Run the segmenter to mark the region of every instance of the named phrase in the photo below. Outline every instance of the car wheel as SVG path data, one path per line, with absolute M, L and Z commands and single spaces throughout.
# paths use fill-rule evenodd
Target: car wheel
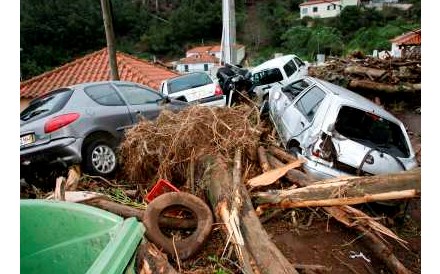
M 110 176 L 114 174 L 117 165 L 117 161 L 114 142 L 112 142 L 103 138 L 97 138 L 90 142 L 87 146 L 85 152 L 85 157 L 84 162 L 85 166 L 85 170 L 89 173 L 93 175 L 104 176 Z
M 143 215 L 143 224 L 145 225 L 147 238 L 154 243 L 162 247 L 164 251 L 172 256 L 176 256 L 176 251 L 179 258 L 185 260 L 197 252 L 208 237 L 212 229 L 213 217 L 210 208 L 198 197 L 188 193 L 182 192 L 171 192 L 169 193 L 164 193 L 153 200 L 147 207 Z M 168 210 L 167 209 L 175 206 L 185 208 L 194 213 L 197 220 L 197 228 L 190 236 L 173 241 L 173 239 L 164 234 L 161 230 L 159 224 L 160 215 Z

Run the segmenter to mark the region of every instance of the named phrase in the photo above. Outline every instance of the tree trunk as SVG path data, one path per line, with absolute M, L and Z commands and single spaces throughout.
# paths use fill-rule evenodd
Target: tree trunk
M 273 243 L 262 226 L 254 210 L 247 191 L 242 182 L 239 182 L 235 192 L 231 173 L 226 164 L 224 159 L 220 157 L 205 156 L 201 161 L 202 167 L 204 166 L 206 170 L 203 177 L 203 181 L 207 183 L 207 191 L 210 202 L 214 210 L 217 221 L 226 223 L 227 228 L 230 223 L 233 209 L 229 206 L 239 201 L 238 214 L 238 218 L 234 221 L 238 226 L 240 235 L 234 235 L 237 242 L 242 238 L 243 242 L 242 251 L 248 258 L 247 262 L 251 265 L 252 269 L 247 268 L 247 273 L 278 273 L 298 273 L 295 269 Z M 240 253 L 236 255 L 240 258 Z M 243 259 L 239 261 L 243 264 Z
M 147 242 L 140 245 L 137 251 L 136 260 L 137 269 L 136 273 L 143 274 L 178 274 L 178 272 L 168 263 L 167 256 L 160 251 L 154 244 Z
M 135 208 L 125 205 L 114 202 L 102 197 L 94 198 L 83 201 L 81 203 L 96 207 L 113 213 L 120 216 L 125 217 L 123 218 L 135 217 L 142 222 L 144 210 Z M 169 228 L 188 229 L 197 227 L 197 219 L 182 219 L 162 216 L 159 220 L 159 227 Z
M 382 77 L 387 71 L 385 70 L 373 68 L 358 66 L 349 66 L 345 68 L 344 71 L 347 74 L 352 74 L 365 76 L 369 77 L 372 80 Z
M 265 192 L 256 193 L 254 196 L 259 198 L 255 201 L 259 204 L 263 204 L 267 203 L 270 208 L 271 206 L 285 208 L 311 206 L 329 206 L 347 204 L 353 204 L 394 199 L 399 199 L 417 197 L 420 195 L 421 185 L 421 170 L 418 168 L 413 170 L 393 174 L 343 179 L 337 182 L 323 184 L 317 183 L 303 188 Z
M 300 187 L 304 187 L 309 185 L 313 182 L 312 181 L 306 174 L 300 171 L 295 169 L 290 169 L 284 176 L 285 180 L 286 179 L 293 184 Z M 267 157 L 271 166 L 274 168 L 278 168 L 283 166 L 284 165 L 280 160 L 275 157 L 271 155 L 268 155 Z
M 119 76 L 118 71 L 116 55 L 115 40 L 112 19 L 112 13 L 111 6 L 109 0 L 101 0 L 101 4 L 104 24 L 107 43 L 107 46 L 109 58 L 109 63 L 111 71 L 111 80 L 119 80 Z
M 348 88 L 354 89 L 357 88 L 367 89 L 377 91 L 381 91 L 389 93 L 404 92 L 413 92 L 420 91 L 421 89 L 421 84 L 416 84 L 406 83 L 393 85 L 376 82 L 375 82 L 368 80 L 361 80 L 353 79 L 348 83 Z

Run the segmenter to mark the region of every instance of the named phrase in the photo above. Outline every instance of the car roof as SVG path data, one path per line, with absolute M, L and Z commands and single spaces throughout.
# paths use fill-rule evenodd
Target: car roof
M 271 59 L 257 66 L 252 69 L 252 73 L 258 72 L 269 68 L 274 68 L 284 66 L 288 61 L 297 56 L 293 54 L 289 54 L 291 55 L 286 55 L 279 57 Z
M 107 80 L 109 81 L 104 81 L 90 82 L 82 83 L 69 86 L 67 87 L 70 88 L 75 89 L 84 88 L 90 86 L 101 84 L 113 83 L 114 84 L 118 83 L 121 84 L 129 84 L 143 86 L 142 84 L 134 82 L 127 81 L 113 80 Z
M 378 115 L 386 119 L 394 122 L 401 125 L 401 121 L 380 106 L 366 98 L 358 94 L 343 87 L 336 85 L 324 80 L 308 76 L 306 78 L 318 84 L 322 88 L 336 96 L 336 98 L 344 104 L 357 107 L 362 108 Z

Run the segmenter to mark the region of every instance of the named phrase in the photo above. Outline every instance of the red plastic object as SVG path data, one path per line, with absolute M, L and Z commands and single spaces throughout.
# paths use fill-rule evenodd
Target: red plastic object
M 167 192 L 180 192 L 179 189 L 178 189 L 168 181 L 164 179 L 159 179 L 149 193 L 145 197 L 148 202 L 150 202 L 155 198 L 160 195 Z

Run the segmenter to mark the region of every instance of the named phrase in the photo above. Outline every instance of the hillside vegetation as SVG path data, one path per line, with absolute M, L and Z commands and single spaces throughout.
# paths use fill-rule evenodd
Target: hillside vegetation
M 299 8 L 300 0 L 275 0 L 257 1 L 252 5 L 246 5 L 244 0 L 236 0 L 237 41 L 247 46 L 247 50 L 251 65 L 255 65 L 270 57 L 276 52 L 295 53 L 311 62 L 318 52 L 330 55 L 343 55 L 357 49 L 370 54 L 374 48 L 380 50 L 391 48 L 388 39 L 421 26 L 420 0 L 410 0 L 415 5 L 408 12 L 394 9 L 385 9 L 381 12 L 361 7 L 346 7 L 337 18 L 325 19 L 299 18 Z M 222 31 L 221 0 L 163 0 L 159 1 L 141 0 L 111 0 L 117 49 L 144 58 L 150 58 L 154 55 L 162 58 L 169 59 L 182 57 L 187 48 L 195 45 L 220 42 Z M 21 72 L 24 80 L 61 65 L 83 55 L 100 49 L 106 46 L 100 1 L 94 0 L 21 0 L 20 22 Z

